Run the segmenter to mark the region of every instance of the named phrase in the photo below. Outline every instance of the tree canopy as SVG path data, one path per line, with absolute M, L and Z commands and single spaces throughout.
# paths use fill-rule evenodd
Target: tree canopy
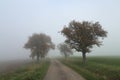
M 39 58 L 44 58 L 47 54 L 50 49 L 54 49 L 55 47 L 55 46 L 52 41 L 50 36 L 49 36 L 45 34 L 42 33 L 38 34 L 34 34 L 31 36 L 30 36 L 28 41 L 24 46 L 24 48 L 32 50 L 31 51 L 31 55 L 30 55 L 33 59 L 36 55 L 38 62 L 39 60 Z
M 66 38 L 65 42 L 70 45 L 72 49 L 74 49 L 79 52 L 82 52 L 83 56 L 83 62 L 87 61 L 86 60 L 86 53 L 92 52 L 91 51 L 91 47 L 92 49 L 94 45 L 97 45 L 99 47 L 101 44 L 102 46 L 102 41 L 100 41 L 100 37 L 101 38 L 107 37 L 107 31 L 105 31 L 99 23 L 100 22 L 94 22 L 96 23 L 85 21 L 81 22 L 75 21 L 74 20 L 70 22 L 68 26 L 64 26 L 63 30 L 61 32 Z
M 68 56 L 73 54 L 73 52 L 69 45 L 65 44 L 66 43 L 62 43 L 58 45 L 58 48 L 61 53 L 61 54 L 65 56 L 66 59 Z

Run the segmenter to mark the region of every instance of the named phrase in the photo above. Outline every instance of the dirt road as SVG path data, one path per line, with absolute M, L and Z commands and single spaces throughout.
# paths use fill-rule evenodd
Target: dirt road
M 74 71 L 69 68 L 58 61 L 56 60 L 52 60 L 51 63 L 50 68 L 49 66 L 48 72 L 44 79 L 45 80 L 85 80 L 85 79 Z

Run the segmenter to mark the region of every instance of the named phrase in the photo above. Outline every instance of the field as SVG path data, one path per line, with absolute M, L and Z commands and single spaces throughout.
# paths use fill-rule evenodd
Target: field
M 45 76 L 49 66 L 50 62 L 48 61 L 44 61 L 39 63 L 25 62 L 26 63 L 22 62 L 21 63 L 13 62 L 15 63 L 11 65 L 11 63 L 5 65 L 9 66 L 7 67 L 5 66 L 6 71 L 0 73 L 0 80 L 43 80 L 44 76 Z M 0 68 L 2 71 L 2 65 Z M 18 65 L 19 64 L 19 66 L 15 66 Z M 10 67 L 12 68 L 9 68 Z
M 87 59 L 87 63 L 85 64 L 82 63 L 82 58 L 78 57 L 73 57 L 75 58 L 68 58 L 68 59 L 67 61 L 63 60 L 62 59 L 62 63 L 63 63 L 71 68 L 77 72 L 81 75 L 87 80 L 120 80 L 120 57 L 88 57 Z
M 87 63 L 85 64 L 82 63 L 82 58 L 80 57 L 71 57 L 66 60 L 64 59 L 59 59 L 61 62 L 69 67 L 81 75 L 87 80 L 120 80 L 120 58 L 118 57 L 88 57 L 87 59 Z M 46 61 L 48 60 L 38 63 L 34 63 L 30 61 L 16 61 L 0 63 L 0 80 L 43 80 L 45 76 L 47 71 L 50 64 L 50 61 Z M 61 74 L 63 78 L 63 73 L 65 78 L 66 77 L 69 76 L 67 74 L 71 75 L 71 71 L 66 71 L 66 69 L 62 68 L 62 65 L 58 63 L 60 62 L 52 59 L 53 64 L 50 69 L 54 69 L 52 70 L 49 70 L 50 72 L 50 74 L 48 74 L 53 76 L 51 77 L 56 77 L 56 79 L 55 80 L 59 78 L 60 76 Z M 56 76 L 54 76 L 58 74 L 59 77 Z M 54 73 L 55 71 L 58 73 Z M 49 77 L 48 79 L 45 80 L 49 80 Z M 50 71 L 53 71 L 53 74 L 52 72 Z M 57 66 L 55 65 L 58 64 Z M 69 80 L 71 79 L 66 79 Z M 67 76 L 65 76 L 66 74 Z
M 6 61 L 8 60 L 4 61 L 0 61 L 0 74 L 9 72 L 19 69 L 19 68 L 27 65 L 32 61 L 28 60 L 12 60 Z

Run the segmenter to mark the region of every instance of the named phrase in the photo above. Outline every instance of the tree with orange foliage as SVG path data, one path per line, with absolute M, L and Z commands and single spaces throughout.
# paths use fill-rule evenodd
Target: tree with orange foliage
M 46 56 L 50 49 L 54 49 L 55 47 L 56 46 L 52 43 L 51 38 L 51 37 L 45 34 L 41 33 L 42 34 L 34 34 L 30 37 L 29 38 L 28 42 L 24 45 L 24 48 L 32 50 L 31 51 L 31 55 L 29 56 L 33 58 L 36 57 L 37 61 L 39 61 L 39 58 L 44 58 Z
M 74 49 L 79 52 L 82 52 L 83 59 L 83 63 L 87 62 L 86 61 L 86 53 L 92 52 L 91 51 L 91 47 L 92 49 L 94 45 L 97 45 L 98 47 L 103 44 L 102 43 L 100 40 L 100 38 L 108 37 L 107 36 L 107 31 L 105 31 L 99 23 L 100 22 L 94 22 L 96 23 L 86 21 L 80 22 L 75 21 L 71 21 L 68 26 L 65 26 L 61 32 L 66 38 L 65 42 L 70 45 L 72 49 Z

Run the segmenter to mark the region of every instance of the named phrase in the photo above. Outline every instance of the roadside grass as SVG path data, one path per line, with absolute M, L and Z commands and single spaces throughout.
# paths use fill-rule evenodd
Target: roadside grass
M 68 58 L 68 59 L 67 61 L 63 60 L 61 60 L 61 62 L 68 66 L 80 74 L 87 80 L 120 80 L 120 58 L 116 57 L 88 57 L 87 62 L 86 64 L 83 64 L 81 60 L 83 59 L 79 57 L 75 57 L 73 58 Z
M 15 71 L 8 73 L 7 73 L 0 75 L 0 80 L 43 80 L 44 76 L 45 76 L 49 66 L 50 62 L 48 61 L 43 61 L 39 63 L 32 63 L 27 66 L 21 68 Z

